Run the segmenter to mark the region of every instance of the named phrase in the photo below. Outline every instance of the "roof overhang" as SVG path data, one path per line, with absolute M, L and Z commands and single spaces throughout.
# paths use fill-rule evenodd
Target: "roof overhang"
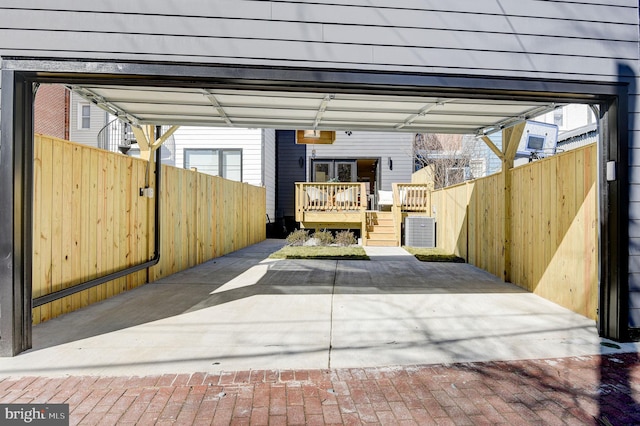
M 466 97 L 445 97 L 303 91 L 283 91 L 180 87 L 164 87 L 88 84 L 75 84 L 69 86 L 72 90 L 114 115 L 134 124 L 173 125 L 293 129 L 343 130 L 359 130 L 393 132 L 418 132 L 469 134 L 489 134 L 552 110 L 561 105 L 555 102 L 485 99 Z

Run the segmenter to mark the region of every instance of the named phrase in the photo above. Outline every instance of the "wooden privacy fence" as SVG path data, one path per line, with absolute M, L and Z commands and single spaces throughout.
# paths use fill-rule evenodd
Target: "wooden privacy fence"
M 266 236 L 266 189 L 250 185 L 179 168 L 163 166 L 161 198 L 161 259 L 159 264 L 150 270 L 150 281 L 175 273 L 211 259 L 224 255 L 264 240 Z
M 33 249 L 32 285 L 34 298 L 150 260 L 154 251 L 154 199 L 140 196 L 139 190 L 155 180 L 145 161 L 46 136 L 36 135 L 34 145 Z M 33 309 L 33 322 L 38 323 L 72 311 L 211 259 L 266 239 L 266 196 L 265 189 L 206 175 L 192 171 L 163 166 L 160 196 L 161 256 L 156 266 L 92 288 Z
M 511 178 L 511 210 L 510 221 L 505 222 L 504 177 L 498 174 L 434 192 L 432 202 L 437 222 L 437 246 L 467 259 L 470 263 L 500 277 L 507 268 L 510 282 L 594 320 L 597 316 L 598 258 L 597 163 L 596 145 L 594 144 L 510 170 Z M 505 266 L 505 223 L 510 223 L 510 262 Z

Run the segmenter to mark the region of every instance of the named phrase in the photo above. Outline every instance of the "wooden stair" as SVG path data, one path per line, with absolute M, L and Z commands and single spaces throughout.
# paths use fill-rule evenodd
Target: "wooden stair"
M 392 212 L 366 211 L 367 219 L 367 233 L 366 244 L 367 246 L 388 247 L 395 247 L 400 246 L 395 234 L 395 226 Z

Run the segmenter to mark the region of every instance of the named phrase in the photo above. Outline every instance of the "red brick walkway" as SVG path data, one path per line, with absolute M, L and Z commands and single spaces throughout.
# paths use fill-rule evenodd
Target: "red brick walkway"
M 513 425 L 536 424 L 614 424 L 640 424 L 640 363 L 637 353 L 613 355 L 526 361 L 476 363 L 388 368 L 292 371 L 242 371 L 217 374 L 168 375 L 145 377 L 84 377 L 48 378 L 40 377 L 8 378 L 0 381 L 0 403 L 66 403 L 70 404 L 71 424 L 94 425 L 192 425 L 263 425 L 298 424 L 302 425 L 355 424 L 425 425 L 430 424 L 508 424 Z

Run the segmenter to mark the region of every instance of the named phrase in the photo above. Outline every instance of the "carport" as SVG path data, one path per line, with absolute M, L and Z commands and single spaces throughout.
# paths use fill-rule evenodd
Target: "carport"
M 565 103 L 589 103 L 598 107 L 600 136 L 599 156 L 600 246 L 600 297 L 598 328 L 601 336 L 617 340 L 627 340 L 627 222 L 626 218 L 627 154 L 626 86 L 614 84 L 525 79 L 370 72 L 322 71 L 307 69 L 189 65 L 154 63 L 39 60 L 4 57 L 2 67 L 2 144 L 0 148 L 0 294 L 1 304 L 0 353 L 5 356 L 14 355 L 32 347 L 31 302 L 31 212 L 33 144 L 32 121 L 34 89 L 38 83 L 62 83 L 72 87 L 88 99 L 135 125 L 181 124 L 301 129 L 360 130 L 448 133 L 472 133 L 480 136 L 503 130 Z M 606 175 L 607 166 L 616 173 Z M 509 167 L 508 157 L 502 165 Z

